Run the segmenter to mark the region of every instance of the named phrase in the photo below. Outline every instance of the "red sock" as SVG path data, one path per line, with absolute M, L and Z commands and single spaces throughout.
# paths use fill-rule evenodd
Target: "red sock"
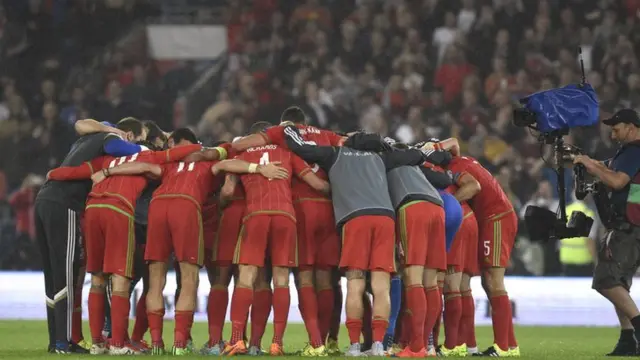
M 363 344 L 365 348 L 369 348 L 371 346 L 373 337 L 372 330 L 372 306 L 371 301 L 368 295 L 364 293 L 363 300 L 363 309 L 364 309 L 362 322 L 362 326 Z
M 351 319 L 347 318 L 345 324 L 347 328 L 350 342 L 350 344 L 359 344 L 360 342 L 360 335 L 362 331 L 363 324 L 362 320 L 358 319 Z
M 212 287 L 210 290 L 207 305 L 208 326 L 209 332 L 209 346 L 211 347 L 219 344 L 222 338 L 222 333 L 229 300 L 229 295 L 227 287 L 220 288 Z
M 249 288 L 239 287 L 235 287 L 232 297 L 231 304 L 231 313 L 230 315 L 232 324 L 231 345 L 235 344 L 240 341 L 242 341 L 249 311 L 253 300 L 253 290 Z
M 318 321 L 318 306 L 316 294 L 313 285 L 309 286 L 302 286 L 299 290 L 299 298 L 301 311 L 304 322 L 309 338 L 309 342 L 312 347 L 316 348 L 324 344 L 324 342 L 321 336 Z
M 251 333 L 250 346 L 256 346 L 261 349 L 261 344 L 262 338 L 265 332 L 272 306 L 273 298 L 271 289 L 263 289 L 254 292 L 254 296 L 251 311 Z
M 475 335 L 475 305 L 471 290 L 461 293 L 462 312 L 458 336 L 458 345 L 466 344 L 469 347 L 473 348 L 477 346 Z
M 146 309 L 146 293 L 142 293 L 142 294 L 136 305 L 136 313 L 134 326 L 132 335 L 131 340 L 137 342 L 142 340 L 148 328 L 148 321 Z
M 80 342 L 84 339 L 83 335 L 82 324 L 82 286 L 77 286 L 75 290 L 74 299 L 74 311 L 72 315 L 72 341 L 76 344 Z
M 283 344 L 283 339 L 286 328 L 290 305 L 290 291 L 288 286 L 286 287 L 275 287 L 273 296 L 274 330 L 272 343 L 282 346 Z
M 514 348 L 518 346 L 514 330 L 513 319 L 513 310 L 510 302 L 509 311 L 509 317 L 508 315 L 509 323 L 509 334 L 508 343 L 510 348 Z
M 104 342 L 102 335 L 102 331 L 105 321 L 105 299 L 104 290 L 99 290 L 95 288 L 91 288 L 88 299 L 89 322 L 91 335 L 93 343 L 100 343 Z
M 128 328 L 130 305 L 128 293 L 113 292 L 111 300 L 111 310 L 112 334 L 111 345 L 117 347 L 124 347 L 125 339 Z
M 458 345 L 458 335 L 462 311 L 462 306 L 461 297 L 459 292 L 449 292 L 444 295 L 445 299 L 444 306 L 444 317 L 445 339 L 445 347 L 448 349 L 452 349 Z
M 162 309 L 152 310 L 147 309 L 147 317 L 149 322 L 149 326 L 152 342 L 153 345 L 157 346 L 164 347 L 163 336 L 163 321 L 165 310 L 163 307 Z
M 409 310 L 405 310 L 402 316 L 400 326 L 400 334 L 398 334 L 398 338 L 396 342 L 403 348 L 410 344 L 413 335 L 412 322 L 412 314 Z M 424 328 L 419 332 L 424 334 Z M 424 319 L 423 322 L 424 325 Z M 424 338 L 423 341 L 424 344 Z
M 372 332 L 372 342 L 383 342 L 386 331 L 389 325 L 388 320 L 380 317 L 377 317 L 372 320 L 372 326 L 371 324 Z
M 175 318 L 174 341 L 174 347 L 179 348 L 185 348 L 189 337 L 189 327 L 194 315 L 194 311 L 181 311 L 175 310 Z
M 334 292 L 332 288 L 328 289 L 323 289 L 318 291 L 316 295 L 317 296 L 318 312 L 318 319 L 320 334 L 322 341 L 326 340 L 331 326 L 331 322 L 332 316 L 328 316 L 327 314 L 333 314 L 334 304 Z
M 343 303 L 343 296 L 342 287 L 340 282 L 338 282 L 337 286 L 333 288 L 334 300 L 333 298 L 334 304 L 333 311 L 331 317 L 331 322 L 330 324 L 328 338 L 332 339 L 337 341 L 339 333 L 341 322 L 341 318 Z
M 425 343 L 426 345 L 428 342 L 428 338 L 431 333 L 434 329 L 436 323 L 438 319 L 441 315 L 442 303 L 442 299 L 438 287 L 434 286 L 435 287 L 425 288 L 425 294 L 427 306 L 427 313 L 425 319 L 424 331 Z M 436 335 L 434 331 L 434 345 L 435 343 L 435 337 Z
M 494 336 L 494 342 L 501 350 L 508 350 L 509 346 L 509 325 L 511 321 L 509 317 L 511 313 L 511 308 L 508 296 L 509 295 L 503 294 L 502 295 L 492 296 L 490 299 L 492 320 Z
M 411 351 L 417 352 L 425 347 L 424 325 L 427 311 L 427 304 L 424 289 L 422 286 L 409 286 L 406 291 L 406 295 L 407 311 L 403 317 L 407 319 L 402 321 L 409 323 L 411 331 L 410 343 L 409 343 Z

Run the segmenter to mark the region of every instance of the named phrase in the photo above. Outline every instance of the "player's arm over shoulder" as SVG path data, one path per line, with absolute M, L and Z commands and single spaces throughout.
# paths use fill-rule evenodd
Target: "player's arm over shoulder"
M 273 126 L 260 133 L 252 134 L 241 138 L 232 143 L 231 146 L 235 151 L 243 151 L 249 148 L 262 146 L 273 143 L 281 143 L 283 136 L 283 128 L 278 126 Z
M 166 150 L 160 151 L 156 151 L 152 152 L 153 156 L 151 158 L 153 163 L 160 164 L 171 162 L 182 161 L 190 155 L 198 152 L 202 150 L 202 146 L 199 144 L 191 144 L 187 145 L 177 146 Z
M 82 165 L 69 167 L 60 167 L 52 170 L 47 174 L 47 178 L 51 180 L 65 181 L 70 180 L 85 180 L 90 179 L 93 173 L 102 170 L 104 164 L 105 164 L 107 157 L 103 156 L 100 156 L 88 162 L 83 163 Z
M 318 177 L 311 167 L 301 158 L 294 154 L 292 154 L 292 164 L 293 170 L 297 177 L 304 181 L 314 189 L 327 195 L 330 193 L 330 186 L 329 182 Z
M 238 184 L 239 180 L 236 175 L 230 174 L 225 174 L 225 181 L 220 191 L 220 205 L 222 209 L 227 206 L 231 200 L 235 192 L 235 189 Z
M 454 180 L 458 188 L 454 196 L 459 202 L 467 201 L 477 195 L 481 190 L 481 184 L 477 180 L 477 179 L 467 172 L 461 173 L 454 173 Z
M 156 178 L 162 176 L 162 168 L 160 165 L 146 162 L 127 162 L 112 168 L 107 169 L 103 169 L 103 172 L 106 177 L 117 175 L 140 175 L 145 174 Z
M 284 128 L 285 141 L 288 148 L 307 162 L 317 164 L 326 171 L 330 171 L 329 170 L 335 161 L 337 154 L 336 148 L 329 146 L 318 146 L 307 143 L 302 137 L 298 129 L 294 126 L 289 125 Z
M 420 165 L 425 161 L 425 157 L 423 153 L 419 150 L 415 149 L 409 149 L 405 150 L 396 150 L 384 152 L 379 154 L 383 161 L 385 165 L 387 172 L 397 167 L 404 166 L 416 166 Z

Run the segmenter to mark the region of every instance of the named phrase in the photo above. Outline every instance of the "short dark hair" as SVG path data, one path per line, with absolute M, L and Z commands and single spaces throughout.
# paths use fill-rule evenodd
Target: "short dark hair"
M 281 116 L 281 122 L 287 121 L 291 121 L 296 124 L 306 124 L 306 120 L 307 118 L 305 113 L 300 107 L 296 106 L 291 106 L 284 110 Z
M 170 139 L 173 139 L 175 143 L 179 143 L 183 140 L 187 140 L 193 144 L 197 144 L 198 140 L 195 134 L 191 129 L 187 128 L 180 128 L 178 129 L 177 129 L 171 134 Z
M 117 128 L 126 132 L 132 132 L 135 137 L 142 135 L 143 131 L 143 123 L 139 120 L 135 118 L 131 117 L 127 117 L 122 119 L 118 122 L 116 126 Z
M 159 148 L 151 142 L 147 140 L 141 140 L 143 141 L 139 141 L 135 144 L 139 145 L 144 146 L 150 150 L 154 151 L 158 151 L 162 149 Z
M 143 125 L 147 128 L 148 132 L 147 134 L 147 138 L 150 142 L 154 142 L 156 139 L 160 139 L 163 143 L 167 141 L 167 137 L 166 136 L 162 130 L 154 121 L 150 120 L 145 120 L 147 121 L 143 121 Z
M 250 126 L 249 132 L 251 134 L 256 134 L 261 132 L 267 129 L 268 128 L 273 126 L 271 123 L 263 121 L 259 121 Z

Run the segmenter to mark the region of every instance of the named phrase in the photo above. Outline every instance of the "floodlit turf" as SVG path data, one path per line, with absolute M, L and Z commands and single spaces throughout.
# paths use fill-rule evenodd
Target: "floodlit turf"
M 529 359 L 602 359 L 604 354 L 612 349 L 618 335 L 618 330 L 611 328 L 577 328 L 555 327 L 517 327 L 516 332 L 521 348 L 522 358 Z M 83 356 L 50 355 L 46 353 L 47 337 L 46 323 L 42 321 L 0 321 L 0 359 L 42 359 L 56 357 L 62 357 L 66 359 L 74 359 L 87 357 Z M 307 340 L 305 331 L 303 326 L 299 324 L 289 324 L 285 338 L 285 351 L 292 352 L 301 348 Z M 206 323 L 195 323 L 193 329 L 193 335 L 198 347 L 207 339 L 207 330 Z M 486 327 L 477 328 L 478 343 L 483 348 L 489 347 L 492 337 L 490 328 Z M 173 331 L 173 323 L 167 322 L 165 328 L 165 342 L 170 345 Z M 264 337 L 263 346 L 268 347 L 271 336 L 271 324 Z M 340 346 L 346 346 L 346 329 L 342 327 Z M 225 337 L 228 338 L 229 324 L 225 328 Z M 85 335 L 89 334 L 86 322 L 85 325 Z M 188 358 L 207 358 L 193 355 Z M 282 359 L 297 358 L 294 356 L 287 356 Z

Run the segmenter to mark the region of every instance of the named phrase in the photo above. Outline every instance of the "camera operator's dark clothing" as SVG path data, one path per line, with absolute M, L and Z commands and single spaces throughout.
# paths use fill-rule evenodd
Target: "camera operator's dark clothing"
M 621 147 L 613 158 L 609 161 L 608 166 L 611 170 L 626 173 L 632 180 L 639 171 L 640 173 L 640 147 L 636 144 L 626 144 Z M 627 203 L 627 198 L 630 187 L 630 183 L 621 190 L 611 190 L 610 202 L 612 211 L 619 217 L 624 216 Z
M 633 277 L 637 270 L 640 263 L 640 227 L 631 227 L 626 230 L 608 230 L 603 238 L 598 241 L 597 248 L 598 255 L 593 278 L 592 288 L 597 290 L 608 289 L 618 286 L 622 286 L 628 290 L 630 289 Z

